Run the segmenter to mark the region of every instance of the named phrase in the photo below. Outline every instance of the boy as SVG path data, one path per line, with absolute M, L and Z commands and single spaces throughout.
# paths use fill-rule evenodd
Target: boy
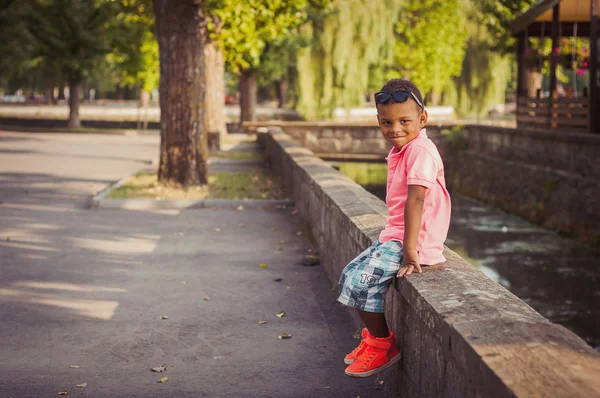
M 408 276 L 415 271 L 422 273 L 421 264 L 430 265 L 444 262 L 443 245 L 448 232 L 450 217 L 450 197 L 445 186 L 443 163 L 434 143 L 428 139 L 424 127 L 428 118 L 419 89 L 409 80 L 391 79 L 375 96 L 378 122 L 384 137 L 393 147 L 386 159 L 388 163 L 387 196 L 388 215 L 385 227 L 376 242 L 345 267 L 340 278 L 342 288 L 338 301 L 357 310 L 366 327 L 362 332 L 363 339 L 358 347 L 345 357 L 346 374 L 353 377 L 369 377 L 399 361 L 401 357 L 394 333 L 389 331 L 384 314 L 384 297 L 392 278 Z

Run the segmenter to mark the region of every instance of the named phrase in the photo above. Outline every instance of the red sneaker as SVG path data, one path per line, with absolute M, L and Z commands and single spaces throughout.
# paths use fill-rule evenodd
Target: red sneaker
M 355 377 L 369 377 L 376 374 L 398 362 L 401 358 L 401 354 L 399 348 L 397 347 L 394 334 L 390 332 L 390 336 L 383 338 L 376 338 L 369 335 L 363 340 L 366 346 L 362 353 L 356 359 L 352 364 L 346 368 L 345 372 L 348 376 Z
M 362 353 L 366 347 L 365 340 L 366 337 L 371 335 L 370 334 L 367 328 L 363 328 L 362 333 L 361 331 L 362 339 L 358 347 L 357 347 L 350 353 L 345 356 L 344 360 L 345 364 L 352 364 L 356 359 Z

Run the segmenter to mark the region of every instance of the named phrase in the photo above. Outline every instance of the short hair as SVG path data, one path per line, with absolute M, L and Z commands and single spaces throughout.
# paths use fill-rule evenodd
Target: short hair
M 408 80 L 396 78 L 390 80 L 384 84 L 380 91 L 383 92 L 406 91 L 411 91 L 420 101 L 424 106 L 424 102 L 420 91 L 415 84 Z M 391 104 L 395 103 L 394 99 L 390 98 L 386 103 Z M 420 106 L 417 104 L 419 110 L 422 110 Z

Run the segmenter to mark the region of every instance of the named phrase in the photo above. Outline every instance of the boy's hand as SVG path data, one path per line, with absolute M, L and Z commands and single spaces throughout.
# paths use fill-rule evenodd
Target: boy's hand
M 402 278 L 405 275 L 411 275 L 415 268 L 419 273 L 423 273 L 419 262 L 417 250 L 413 249 L 403 249 L 404 257 L 403 264 L 399 271 L 397 275 L 398 278 Z

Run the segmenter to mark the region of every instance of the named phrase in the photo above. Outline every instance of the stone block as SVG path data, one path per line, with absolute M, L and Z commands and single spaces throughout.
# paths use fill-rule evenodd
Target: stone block
M 466 371 L 457 367 L 452 360 L 447 360 L 445 363 L 446 368 L 443 380 L 443 398 L 461 398 L 466 397 L 467 385 L 467 380 L 465 376 Z
M 405 316 L 403 317 L 402 334 L 403 345 L 401 347 L 403 355 L 403 373 L 413 382 L 419 385 L 420 381 L 420 366 L 422 358 L 421 352 L 423 335 L 423 326 L 419 319 L 419 315 L 411 308 L 407 308 L 404 312 Z
M 443 351 L 440 340 L 432 335 L 434 334 L 426 327 L 421 327 L 421 344 L 420 383 L 421 393 L 423 397 L 441 397 L 443 394 L 445 365 L 445 360 L 443 355 Z

